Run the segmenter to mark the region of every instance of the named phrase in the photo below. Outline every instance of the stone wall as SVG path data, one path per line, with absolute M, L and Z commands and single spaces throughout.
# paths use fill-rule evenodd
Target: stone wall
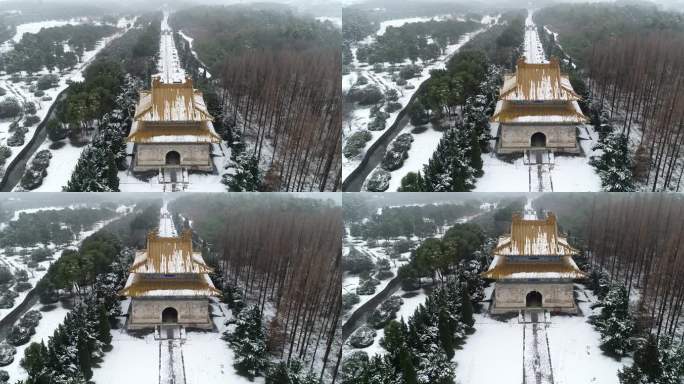
M 557 311 L 575 313 L 577 309 L 573 294 L 573 282 L 563 282 L 555 283 L 551 282 L 537 283 L 530 282 L 518 283 L 507 283 L 497 282 L 495 287 L 493 313 L 499 313 L 513 311 L 526 308 L 526 299 L 528 294 L 533 291 L 541 293 L 542 297 L 542 308 Z
M 210 319 L 209 308 L 209 304 L 207 298 L 195 299 L 169 298 L 170 299 L 152 299 L 132 298 L 129 310 L 128 328 L 133 329 L 150 328 L 162 323 L 162 313 L 165 309 L 170 307 L 176 309 L 178 316 L 178 324 L 188 327 L 211 329 L 213 325 Z
M 522 152 L 527 149 L 531 148 L 531 139 L 534 134 L 538 132 L 543 133 L 546 137 L 546 148 L 551 149 L 557 152 L 570 153 L 579 153 L 580 149 L 577 142 L 577 128 L 573 125 L 555 125 L 551 126 L 539 125 L 517 125 L 501 124 L 499 128 L 499 139 L 497 145 L 497 153 L 507 153 Z
M 185 144 L 165 143 L 163 144 L 137 144 L 135 148 L 134 171 L 156 170 L 166 165 L 166 157 L 169 152 L 174 151 L 180 153 L 180 166 L 197 170 L 210 171 L 214 168 L 211 159 L 211 146 L 208 144 Z

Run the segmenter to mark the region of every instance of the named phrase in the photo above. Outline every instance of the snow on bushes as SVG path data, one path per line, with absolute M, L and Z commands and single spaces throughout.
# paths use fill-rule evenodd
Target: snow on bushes
M 22 108 L 19 102 L 14 97 L 8 97 L 1 101 L 0 102 L 0 119 L 4 119 L 16 117 L 22 112 Z
M 345 146 L 343 150 L 343 153 L 346 158 L 352 158 L 358 156 L 368 141 L 372 140 L 372 135 L 369 131 L 365 130 L 362 130 L 355 132 L 349 137 Z
M 372 258 L 369 254 L 360 250 L 355 247 L 351 247 L 348 253 L 343 259 L 343 270 L 349 272 L 353 274 L 357 274 L 365 272 L 369 272 L 373 269 L 374 265 Z
M 376 169 L 371 175 L 367 182 L 366 190 L 373 192 L 383 192 L 389 188 L 389 181 L 391 178 L 391 173 L 383 169 Z
M 229 324 L 236 324 L 233 331 L 228 330 L 224 334 L 224 339 L 227 340 L 235 352 L 234 366 L 239 373 L 248 377 L 252 378 L 261 374 L 265 369 L 267 365 L 265 336 L 262 325 L 262 315 L 258 306 L 252 306 L 239 313 L 236 319 L 229 321 Z
M 390 297 L 381 304 L 380 307 L 374 310 L 369 317 L 368 320 L 369 325 L 377 329 L 384 328 L 391 320 L 395 318 L 396 314 L 401 307 L 403 303 L 403 299 L 400 297 L 395 295 Z
M 414 139 L 410 133 L 403 133 L 394 140 L 385 154 L 381 164 L 382 168 L 388 171 L 392 171 L 401 168 L 405 159 L 408 158 L 408 152 Z
M 346 293 L 342 295 L 342 307 L 344 312 L 349 311 L 352 307 L 360 302 L 360 299 L 358 295 L 354 293 Z
M 0 366 L 6 366 L 10 364 L 14 361 L 14 357 L 16 353 L 16 348 L 6 342 L 2 342 L 0 345 Z
M 607 353 L 614 356 L 622 356 L 631 350 L 632 337 L 635 332 L 635 326 L 634 321 L 630 314 L 628 309 L 629 301 L 627 290 L 624 286 L 618 283 L 613 283 L 606 294 L 597 306 L 602 308 L 600 315 L 591 317 L 590 321 L 601 334 L 601 348 Z
M 377 333 L 373 328 L 366 326 L 362 326 L 355 331 L 349 338 L 349 343 L 352 347 L 357 348 L 365 348 L 373 344 Z
M 368 279 L 363 280 L 357 288 L 355 292 L 359 295 L 371 295 L 375 293 L 376 287 L 381 283 L 376 279 L 372 278 L 368 278 Z
M 377 104 L 384 100 L 384 96 L 380 88 L 374 85 L 369 85 L 362 88 L 354 87 L 348 92 L 347 97 L 349 101 L 355 102 L 362 106 L 369 106 Z
M 47 169 L 50 163 L 52 156 L 51 152 L 48 150 L 40 150 L 34 157 L 31 162 L 27 167 L 20 181 L 20 186 L 25 190 L 32 190 L 38 188 L 42 183 L 44 177 L 47 176 Z

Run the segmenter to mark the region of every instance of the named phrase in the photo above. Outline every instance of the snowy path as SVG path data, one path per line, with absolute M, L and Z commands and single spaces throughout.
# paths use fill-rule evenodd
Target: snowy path
M 159 345 L 159 384 L 185 384 L 186 382 L 182 347 L 180 339 L 172 339 L 170 340 L 160 340 Z
M 523 328 L 523 348 L 524 384 L 553 384 L 553 375 L 548 340 L 546 332 L 547 324 L 538 318 L 542 313 L 536 311 L 530 313 L 531 317 L 531 323 L 525 324 Z
M 173 37 L 173 32 L 168 23 L 169 12 L 164 10 L 164 15 L 161 23 L 160 56 L 158 66 L 161 76 L 161 81 L 165 83 L 179 83 L 185 81 L 185 73 L 181 67 Z
M 533 21 L 532 18 L 534 11 L 532 10 L 528 10 L 528 15 L 525 22 L 525 33 L 524 54 L 527 63 L 549 63 L 545 58 L 543 49 L 536 26 Z

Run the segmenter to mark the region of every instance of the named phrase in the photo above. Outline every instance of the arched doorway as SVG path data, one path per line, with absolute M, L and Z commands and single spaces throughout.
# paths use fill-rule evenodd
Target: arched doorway
M 532 291 L 527 294 L 526 299 L 526 307 L 541 307 L 542 305 L 542 296 L 540 292 L 536 291 Z
M 180 165 L 181 161 L 181 158 L 179 152 L 175 151 L 169 151 L 166 155 L 165 160 L 165 164 L 168 165 Z
M 531 136 L 531 146 L 534 147 L 546 147 L 546 137 L 543 133 L 539 132 L 535 133 Z
M 178 313 L 176 309 L 171 307 L 168 307 L 162 311 L 162 323 L 171 323 L 173 324 L 178 323 Z

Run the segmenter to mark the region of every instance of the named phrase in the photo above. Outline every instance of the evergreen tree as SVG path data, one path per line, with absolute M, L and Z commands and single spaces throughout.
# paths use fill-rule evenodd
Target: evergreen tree
M 98 305 L 99 309 L 98 330 L 97 339 L 105 345 L 110 345 L 112 339 L 111 330 L 107 313 L 106 309 L 104 305 Z
M 439 338 L 442 347 L 446 353 L 449 359 L 453 358 L 455 351 L 454 328 L 452 324 L 452 319 L 446 312 L 444 308 L 442 308 L 439 313 L 439 320 L 438 324 Z
M 592 159 L 591 163 L 597 170 L 600 176 L 603 190 L 609 192 L 630 192 L 636 189 L 632 172 L 634 167 L 634 163 L 629 153 L 628 138 L 624 133 L 616 132 L 609 135 L 592 149 L 596 150 L 599 149 L 603 151 L 600 157 Z
M 256 156 L 255 156 L 244 153 L 237 156 L 236 165 L 237 165 L 237 169 L 234 175 L 230 176 L 224 181 L 228 186 L 230 191 L 234 192 L 253 191 L 257 191 L 261 185 L 261 177 Z
M 461 289 L 461 302 L 462 300 L 461 307 L 462 311 L 461 312 L 461 316 L 463 323 L 470 327 L 474 325 L 475 321 L 473 315 L 473 308 L 468 290 L 469 289 Z
M 40 344 L 33 342 L 25 349 L 24 356 L 20 362 L 20 364 L 27 372 L 30 379 L 37 379 L 44 370 L 45 368 L 47 356 L 47 349 L 43 343 Z
M 425 181 L 424 181 L 420 171 L 416 173 L 412 172 L 407 173 L 401 180 L 401 185 L 398 189 L 398 192 L 421 192 L 425 191 Z
M 77 346 L 79 367 L 82 374 L 85 379 L 88 380 L 92 377 L 92 371 L 91 352 L 86 337 L 81 334 L 78 338 Z
M 227 339 L 235 351 L 236 357 L 234 365 L 239 372 L 250 377 L 254 377 L 260 374 L 267 365 L 266 354 L 266 349 L 262 324 L 262 317 L 261 312 L 258 306 L 252 306 L 240 312 L 235 322 L 236 324 L 235 330 L 231 333 L 227 335 Z

